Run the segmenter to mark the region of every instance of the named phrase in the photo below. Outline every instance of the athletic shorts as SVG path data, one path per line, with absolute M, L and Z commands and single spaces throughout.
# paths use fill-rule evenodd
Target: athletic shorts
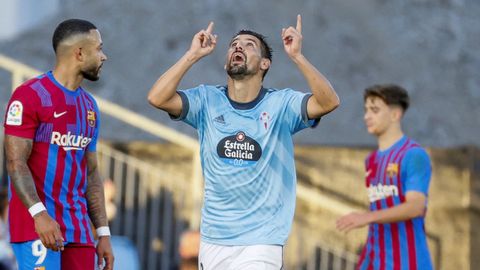
M 18 243 L 12 243 L 12 247 L 19 267 L 18 270 L 95 270 L 95 256 L 96 250 L 93 245 L 71 243 L 67 244 L 62 252 L 56 252 L 46 248 L 44 246 L 40 240 Z
M 217 245 L 201 242 L 200 246 L 198 266 L 198 270 L 281 270 L 283 267 L 283 246 L 277 245 L 261 245 L 239 246 L 225 246 Z

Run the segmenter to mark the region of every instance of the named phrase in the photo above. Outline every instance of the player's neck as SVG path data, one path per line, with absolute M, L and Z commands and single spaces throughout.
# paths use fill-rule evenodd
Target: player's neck
M 378 147 L 380 151 L 382 151 L 386 150 L 392 146 L 401 139 L 404 135 L 400 127 L 401 126 L 393 126 L 385 131 L 385 132 L 381 134 L 377 137 Z
M 253 101 L 258 95 L 262 85 L 262 80 L 255 76 L 253 77 L 245 78 L 241 80 L 234 80 L 228 77 L 228 95 L 230 99 L 236 102 L 243 103 L 247 103 Z
M 75 91 L 80 85 L 83 79 L 81 75 L 76 72 L 72 71 L 72 69 L 64 65 L 61 65 L 57 63 L 57 64 L 52 72 L 55 79 L 56 80 L 67 89 L 73 91 Z

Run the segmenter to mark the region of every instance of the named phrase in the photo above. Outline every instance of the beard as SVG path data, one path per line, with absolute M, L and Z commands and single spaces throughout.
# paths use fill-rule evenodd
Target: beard
M 239 64 L 233 64 L 231 63 L 235 60 L 231 57 L 230 62 L 227 66 L 227 74 L 234 80 L 240 80 L 245 78 L 246 76 L 255 74 L 255 70 L 248 69 L 247 62 L 247 57 L 246 55 L 242 53 L 244 58 L 243 63 Z
M 100 69 L 102 65 L 101 65 L 97 67 L 96 66 L 90 67 L 86 69 L 81 71 L 82 76 L 86 79 L 91 81 L 95 81 L 99 80 L 99 75 Z
M 246 63 L 245 63 L 241 65 L 233 65 L 235 66 L 229 65 L 229 67 L 227 69 L 227 73 L 232 79 L 237 80 L 243 79 L 245 76 L 249 74 L 248 69 Z
M 248 69 L 246 62 L 246 60 L 243 64 L 239 65 L 229 65 L 227 68 L 227 73 L 232 79 L 236 80 L 240 80 L 245 78 L 246 76 L 253 75 L 256 73 L 254 70 L 250 69 Z

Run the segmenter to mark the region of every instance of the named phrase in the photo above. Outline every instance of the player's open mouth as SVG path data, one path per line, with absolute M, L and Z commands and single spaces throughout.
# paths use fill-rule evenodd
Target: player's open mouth
M 231 63 L 234 64 L 244 63 L 246 58 L 244 54 L 240 52 L 236 52 L 232 54 L 231 59 Z

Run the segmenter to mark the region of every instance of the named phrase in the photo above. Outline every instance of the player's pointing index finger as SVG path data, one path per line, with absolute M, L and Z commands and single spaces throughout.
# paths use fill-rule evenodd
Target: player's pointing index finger
M 301 16 L 299 13 L 297 16 L 297 20 L 296 29 L 298 33 L 301 33 L 302 31 L 302 25 Z
M 212 33 L 213 27 L 214 26 L 214 22 L 210 22 L 206 30 L 207 33 L 210 34 Z

